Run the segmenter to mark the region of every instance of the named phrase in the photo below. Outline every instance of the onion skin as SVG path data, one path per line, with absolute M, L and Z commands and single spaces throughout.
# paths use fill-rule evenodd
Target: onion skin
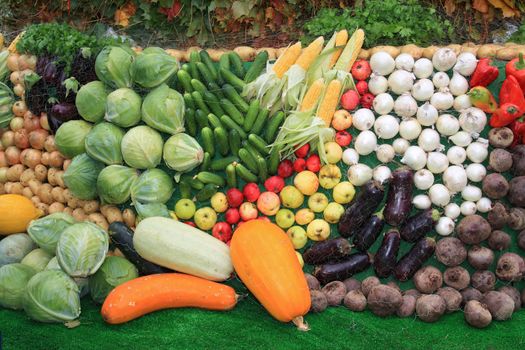
M 43 129 L 39 129 L 33 131 L 29 133 L 29 142 L 32 148 L 35 149 L 40 150 L 44 149 L 46 139 L 48 135 L 47 131 Z

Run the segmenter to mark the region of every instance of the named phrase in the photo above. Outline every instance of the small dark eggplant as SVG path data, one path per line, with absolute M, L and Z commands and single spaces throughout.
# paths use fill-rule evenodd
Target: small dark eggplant
M 331 261 L 337 261 L 349 255 L 351 250 L 351 246 L 347 239 L 340 237 L 338 238 L 317 242 L 314 244 L 303 253 L 303 258 L 305 263 L 312 265 L 321 264 Z
M 51 116 L 63 121 L 63 122 L 74 119 L 78 118 L 78 112 L 76 106 L 73 104 L 65 102 L 61 102 L 52 106 L 51 111 Z
M 53 60 L 49 60 L 43 69 L 42 74 L 40 74 L 46 83 L 55 85 L 58 83 L 60 83 L 61 71 Z
M 432 256 L 434 252 L 436 247 L 436 243 L 434 239 L 428 237 L 424 237 L 412 246 L 411 250 L 404 255 L 399 261 L 396 265 L 394 270 L 394 274 L 397 279 L 401 281 L 406 281 L 411 278 L 412 278 L 416 271 L 420 269 L 423 264 Z
M 384 223 L 382 211 L 381 212 L 374 214 L 355 234 L 353 238 L 353 243 L 356 248 L 360 251 L 366 252 L 374 243 L 377 239 L 381 233 L 384 227 L 385 223 Z
M 440 216 L 439 212 L 435 209 L 428 209 L 418 213 L 413 216 L 408 218 L 402 226 L 401 225 L 400 232 L 401 238 L 406 241 L 412 243 L 417 241 L 423 237 L 434 228 L 435 224 Z
M 381 245 L 374 257 L 374 269 L 378 277 L 385 278 L 391 275 L 394 269 L 396 262 L 401 240 L 400 233 L 396 230 L 392 230 L 387 233 L 384 237 Z
M 347 207 L 340 220 L 338 226 L 340 235 L 343 237 L 350 237 L 356 232 L 377 209 L 384 197 L 384 189 L 380 184 L 374 181 L 369 181 L 362 189 L 362 190 L 356 199 Z
M 412 203 L 413 181 L 413 171 L 406 167 L 401 167 L 394 171 L 392 175 L 388 192 L 386 204 L 384 213 L 385 221 L 392 226 L 398 226 L 404 222 L 411 211 Z
M 368 254 L 360 252 L 350 255 L 347 259 L 343 261 L 321 265 L 316 267 L 313 274 L 323 285 L 333 281 L 341 281 L 355 274 L 365 270 L 370 266 L 370 258 Z

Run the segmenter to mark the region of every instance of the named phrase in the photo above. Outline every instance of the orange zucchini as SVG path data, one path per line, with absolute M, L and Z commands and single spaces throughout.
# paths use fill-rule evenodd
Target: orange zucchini
M 101 310 L 102 317 L 108 324 L 121 324 L 155 311 L 172 308 L 193 307 L 210 310 L 226 311 L 231 309 L 236 305 L 237 297 L 235 290 L 231 287 L 190 275 L 175 273 L 158 274 L 141 277 L 124 283 L 112 290 L 105 300 Z
M 272 316 L 282 322 L 293 322 L 301 330 L 309 330 L 302 317 L 309 311 L 311 303 L 309 290 L 303 272 L 291 241 L 282 229 L 272 223 L 260 220 L 252 220 L 245 223 L 236 230 L 231 241 L 230 249 L 233 265 L 238 276 L 247 287 Z

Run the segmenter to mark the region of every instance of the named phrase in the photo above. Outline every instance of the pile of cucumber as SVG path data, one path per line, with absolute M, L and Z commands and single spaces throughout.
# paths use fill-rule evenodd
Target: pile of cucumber
M 269 175 L 276 173 L 280 158 L 279 147 L 268 148 L 274 141 L 285 116 L 282 111 L 270 116 L 268 110 L 260 108 L 258 100 L 247 101 L 240 95 L 246 84 L 256 79 L 265 69 L 268 58 L 267 51 L 260 52 L 255 58 L 249 69 L 245 70 L 243 63 L 239 55 L 233 51 L 221 56 L 218 67 L 213 62 L 205 50 L 199 52 L 195 51 L 190 54 L 190 60 L 177 72 L 178 88 L 183 94 L 186 107 L 185 120 L 186 132 L 197 139 L 205 151 L 203 161 L 197 174 L 193 176 L 189 175 L 182 176 L 179 185 L 182 197 L 192 198 L 192 190 L 198 191 L 195 197 L 198 201 L 206 201 L 222 187 L 238 187 L 239 181 L 250 182 L 264 182 Z M 226 176 L 216 174 L 224 171 Z

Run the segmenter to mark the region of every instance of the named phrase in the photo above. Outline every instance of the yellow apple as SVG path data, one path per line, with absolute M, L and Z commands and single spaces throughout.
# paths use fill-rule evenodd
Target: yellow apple
M 275 221 L 278 226 L 284 229 L 286 229 L 290 227 L 294 224 L 295 220 L 295 218 L 294 214 L 291 210 L 282 208 L 278 211 L 275 217 Z
M 326 195 L 322 193 L 318 192 L 310 196 L 308 200 L 308 205 L 310 209 L 314 212 L 319 213 L 323 211 L 326 207 L 328 205 L 329 201 Z
M 344 109 L 340 109 L 335 112 L 331 122 L 334 129 L 338 131 L 344 130 L 350 128 L 352 124 L 352 117 L 350 113 L 346 110 Z
M 280 193 L 281 204 L 285 207 L 294 209 L 300 207 L 304 201 L 304 197 L 302 193 L 295 187 L 291 185 L 288 185 L 283 188 Z
M 326 158 L 329 164 L 335 164 L 337 163 L 341 160 L 343 152 L 341 146 L 334 141 L 329 141 L 331 142 L 326 142 L 324 145 Z
M 323 212 L 324 219 L 328 222 L 333 224 L 338 223 L 345 210 L 343 206 L 341 204 L 334 202 L 333 202 L 328 204 L 328 205 Z
M 313 211 L 309 208 L 303 208 L 296 212 L 295 216 L 295 220 L 297 224 L 301 225 L 305 225 L 311 222 L 315 217 L 315 215 Z
M 217 192 L 212 196 L 210 200 L 212 208 L 218 213 L 220 213 L 225 212 L 228 208 L 228 203 L 227 198 L 225 194 L 221 192 Z
M 196 226 L 202 230 L 208 230 L 212 229 L 215 224 L 217 220 L 217 215 L 215 211 L 210 207 L 204 207 L 199 209 L 195 212 L 194 219 Z
M 319 182 L 321 186 L 326 189 L 331 189 L 335 187 L 340 181 L 342 176 L 341 171 L 339 167 L 333 164 L 328 164 L 323 166 L 320 170 L 319 175 Z
M 267 216 L 272 216 L 276 214 L 280 208 L 280 200 L 278 195 L 273 192 L 268 191 L 261 193 L 257 201 L 257 207 L 261 213 Z
M 290 238 L 295 249 L 299 249 L 303 248 L 306 244 L 308 240 L 308 238 L 305 229 L 300 226 L 292 226 L 286 232 L 289 238 Z
M 296 254 L 301 267 L 304 267 L 304 261 L 302 256 L 301 253 L 300 253 L 297 251 L 296 250 Z
M 295 176 L 294 181 L 295 186 L 302 194 L 306 195 L 310 195 L 314 194 L 317 190 L 319 186 L 319 181 L 317 176 L 313 171 L 305 170 L 300 172 Z
M 355 189 L 353 185 L 349 182 L 348 181 L 344 181 L 339 183 L 333 188 L 333 198 L 337 203 L 344 204 L 351 202 L 354 197 L 355 193 Z
M 330 228 L 329 224 L 325 220 L 319 219 L 314 219 L 307 227 L 307 235 L 309 239 L 316 241 L 321 241 L 325 240 L 329 237 L 330 233 Z

